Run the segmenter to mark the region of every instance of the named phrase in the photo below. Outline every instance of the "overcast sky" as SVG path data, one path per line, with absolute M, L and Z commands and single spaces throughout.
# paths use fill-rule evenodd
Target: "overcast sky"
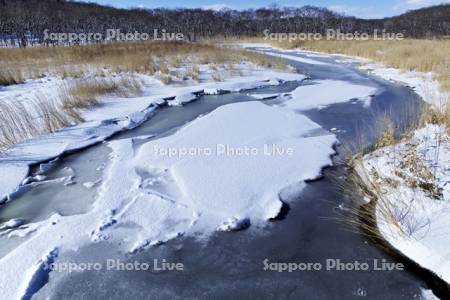
M 349 15 L 365 18 L 377 18 L 396 15 L 400 14 L 410 9 L 419 8 L 444 3 L 450 3 L 450 0 L 367 0 L 363 1 L 359 0 L 320 0 L 316 1 L 298 0 L 281 0 L 277 1 L 271 0 L 249 0 L 245 1 L 239 0 L 160 0 L 89 0 L 89 2 L 95 2 L 123 8 L 136 7 L 148 8 L 163 7 L 174 8 L 172 7 L 206 8 L 219 9 L 225 7 L 236 9 L 256 8 L 266 6 L 275 3 L 282 6 L 298 6 L 311 5 L 330 8 L 335 11 Z

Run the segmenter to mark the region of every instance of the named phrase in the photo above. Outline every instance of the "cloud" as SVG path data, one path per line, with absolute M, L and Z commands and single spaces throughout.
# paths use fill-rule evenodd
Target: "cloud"
M 226 4 L 221 3 L 217 3 L 217 4 L 206 5 L 201 8 L 205 10 L 210 10 L 219 11 L 225 9 L 233 9 L 232 7 Z
M 406 0 L 407 4 L 412 5 L 422 5 L 427 3 L 428 2 L 433 2 L 429 0 Z
M 328 9 L 332 10 L 332 11 L 351 16 L 354 16 L 364 18 L 374 18 L 383 17 L 383 14 L 376 10 L 376 8 L 372 6 L 365 6 L 363 7 L 346 5 L 344 4 L 341 5 L 339 4 L 335 5 L 332 5 L 328 6 Z
M 421 8 L 434 5 L 450 3 L 450 0 L 402 0 L 392 7 L 395 12 L 402 13 L 408 10 Z
M 381 18 L 394 15 L 398 15 L 403 13 L 409 10 L 421 8 L 429 6 L 441 4 L 450 3 L 450 0 L 397 0 L 395 4 L 389 7 L 363 6 L 340 4 L 332 5 L 328 6 L 328 9 L 343 14 L 363 18 Z

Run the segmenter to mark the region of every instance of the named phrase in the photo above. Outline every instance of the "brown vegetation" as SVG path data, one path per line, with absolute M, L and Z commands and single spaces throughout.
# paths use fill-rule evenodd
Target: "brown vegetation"
M 5 85 L 19 83 L 31 78 L 39 78 L 45 75 L 56 75 L 64 78 L 68 77 L 77 78 L 84 77 L 89 75 L 106 76 L 110 73 L 117 73 L 128 72 L 152 75 L 158 72 L 165 76 L 169 74 L 170 67 L 189 63 L 191 65 L 206 64 L 211 63 L 228 65 L 238 63 L 245 60 L 261 66 L 285 69 L 287 65 L 280 59 L 268 58 L 264 55 L 241 50 L 226 48 L 221 48 L 211 45 L 197 43 L 175 42 L 142 42 L 138 43 L 116 43 L 66 47 L 42 47 L 18 49 L 0 49 L 0 84 Z
M 62 94 L 61 92 L 63 107 L 65 109 L 79 109 L 89 107 L 98 104 L 98 97 L 105 95 L 112 95 L 126 97 L 133 93 L 139 93 L 143 84 L 135 77 L 131 76 L 127 76 L 119 79 L 109 78 L 104 78 L 78 79 L 63 87 Z
M 142 42 L 140 43 L 117 43 L 67 47 L 41 47 L 17 49 L 0 48 L 0 85 L 9 85 L 21 83 L 28 79 L 40 78 L 46 76 L 58 76 L 66 81 L 59 87 L 59 99 L 48 101 L 44 99 L 33 99 L 25 106 L 19 102 L 9 101 L 0 103 L 0 111 L 2 115 L 0 122 L 0 148 L 4 148 L 26 139 L 42 134 L 82 121 L 80 110 L 97 104 L 100 96 L 109 95 L 128 97 L 141 91 L 143 83 L 137 74 L 155 75 L 167 85 L 177 79 L 198 81 L 200 76 L 199 64 L 207 63 L 217 65 L 216 74 L 211 74 L 214 80 L 223 80 L 221 73 L 224 69 L 234 75 L 234 65 L 244 60 L 262 66 L 284 69 L 288 66 L 279 59 L 273 59 L 261 54 L 253 53 L 238 49 L 224 48 L 206 44 L 179 42 Z M 172 70 L 183 66 L 187 70 L 183 72 Z
M 75 110 L 65 111 L 59 104 L 54 101 L 38 96 L 34 99 L 29 101 L 25 104 L 19 101 L 0 101 L 0 109 L 2 116 L 0 119 L 0 151 L 10 146 L 30 138 L 57 130 L 57 129 L 71 125 L 82 120 L 81 116 Z
M 422 72 L 433 72 L 436 80 L 440 83 L 440 88 L 444 91 L 450 91 L 450 76 L 449 72 L 450 68 L 450 40 L 424 40 L 418 40 L 406 39 L 408 40 L 388 41 L 389 40 L 345 41 L 324 40 L 316 41 L 301 41 L 274 43 L 275 46 L 292 49 L 296 48 L 329 53 L 336 53 L 367 58 L 376 62 L 380 62 L 388 66 L 404 70 L 414 70 Z

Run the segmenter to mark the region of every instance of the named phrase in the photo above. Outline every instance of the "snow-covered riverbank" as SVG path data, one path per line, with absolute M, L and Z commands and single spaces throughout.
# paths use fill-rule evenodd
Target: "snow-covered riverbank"
M 356 169 L 359 174 L 378 199 L 375 211 L 375 219 L 377 223 L 379 232 L 382 236 L 391 246 L 423 267 L 432 271 L 448 283 L 450 283 L 450 266 L 448 262 L 449 252 L 447 246 L 450 242 L 450 129 L 444 124 L 439 125 L 427 124 L 422 128 L 418 129 L 398 143 L 384 147 L 364 156 Z M 378 63 L 373 63 L 367 60 L 353 57 L 345 57 L 343 61 L 355 62 L 359 63 L 361 69 L 387 80 L 407 85 L 420 95 L 424 101 L 431 105 L 431 109 L 443 114 L 448 113 L 447 107 L 449 105 L 450 94 L 439 90 L 439 84 L 433 77 L 433 73 L 423 73 L 415 71 L 405 71 L 387 67 Z
M 358 163 L 356 169 L 376 197 L 375 219 L 380 233 L 393 247 L 416 262 L 421 266 L 434 272 L 444 280 L 450 283 L 450 264 L 448 258 L 450 254 L 448 246 L 450 238 L 450 140 L 447 127 L 435 125 L 428 125 L 414 132 L 413 136 L 397 144 L 379 149 L 363 157 L 362 161 Z
M 426 124 L 399 143 L 381 148 L 365 156 L 358 162 L 356 170 L 377 199 L 374 217 L 380 234 L 390 245 L 423 267 L 432 271 L 448 283 L 450 283 L 450 266 L 448 262 L 449 252 L 447 246 L 450 242 L 450 173 L 450 129 L 444 125 Z M 344 63 L 357 64 L 360 69 L 384 79 L 411 87 L 433 109 L 445 114 L 445 109 L 449 104 L 450 94 L 439 90 L 439 84 L 433 77 L 433 73 L 423 73 L 411 70 L 407 71 L 391 68 L 364 58 L 299 50 L 275 49 L 282 53 L 273 55 L 295 60 L 292 53 L 305 53 L 308 59 L 299 58 L 299 61 L 308 64 L 316 64 L 312 60 L 317 57 L 333 59 Z M 274 49 L 267 45 L 250 44 L 243 46 L 261 51 Z
M 399 143 L 379 149 L 363 157 L 357 170 L 360 175 L 377 196 L 376 220 L 380 234 L 396 249 L 423 267 L 432 271 L 450 284 L 450 266 L 448 262 L 449 252 L 447 246 L 450 242 L 450 201 L 450 129 L 443 125 L 426 124 L 423 128 L 417 130 Z M 406 71 L 388 67 L 378 63 L 374 63 L 364 58 L 354 57 L 336 54 L 327 54 L 309 51 L 276 49 L 286 54 L 274 54 L 289 59 L 290 53 L 304 53 L 312 59 L 316 57 L 326 57 L 346 63 L 357 63 L 359 68 L 381 78 L 411 87 L 426 102 L 434 109 L 443 112 L 449 104 L 450 94 L 439 90 L 439 84 L 433 77 L 433 73 L 423 73 L 415 71 Z M 268 45 L 251 44 L 247 47 L 264 49 Z M 303 63 L 314 64 L 313 61 L 303 60 Z
M 366 181 L 370 182 L 369 186 L 379 188 L 376 215 L 377 224 L 381 235 L 396 249 L 423 267 L 432 271 L 444 280 L 450 284 L 450 265 L 447 260 L 450 254 L 447 246 L 450 242 L 450 129 L 444 124 L 439 125 L 428 124 L 417 130 L 398 144 L 381 148 L 363 157 L 359 172 Z M 438 82 L 433 79 L 433 74 L 413 71 L 403 71 L 378 64 L 363 64 L 361 68 L 385 79 L 405 84 L 414 89 L 431 108 L 445 114 L 449 112 L 447 108 L 450 97 L 449 93 L 440 91 Z

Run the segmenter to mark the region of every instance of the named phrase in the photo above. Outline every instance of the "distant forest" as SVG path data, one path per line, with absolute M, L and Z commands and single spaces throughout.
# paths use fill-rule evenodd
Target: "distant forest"
M 406 37 L 417 38 L 430 38 L 446 36 L 450 36 L 450 5 L 440 5 L 408 12 L 399 16 L 388 18 L 371 20 L 342 15 L 324 8 L 306 6 L 299 8 L 279 7 L 275 5 L 267 8 L 251 9 L 239 11 L 235 10 L 224 10 L 218 11 L 199 9 L 121 9 L 90 3 L 85 3 L 61 0 L 0 0 L 0 41 L 24 47 L 34 43 L 42 43 L 45 29 L 50 32 L 63 33 L 75 33 L 104 32 L 108 29 L 120 29 L 124 32 L 151 32 L 164 29 L 168 32 L 180 32 L 189 40 L 194 41 L 210 37 L 262 36 L 263 30 L 268 29 L 272 32 L 323 33 L 328 29 L 340 30 L 344 32 L 363 32 L 371 34 L 375 29 L 403 33 Z

